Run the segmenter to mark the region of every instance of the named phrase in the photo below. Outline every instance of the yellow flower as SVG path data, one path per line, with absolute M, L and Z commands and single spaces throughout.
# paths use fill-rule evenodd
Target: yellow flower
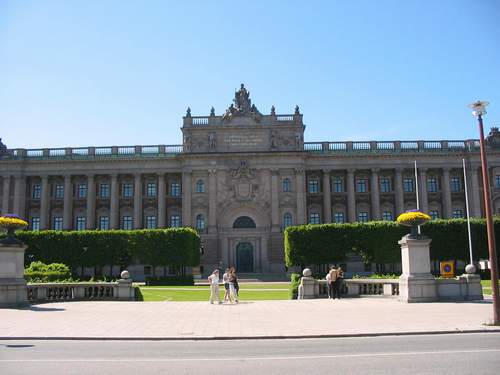
M 27 222 L 21 219 L 17 218 L 4 217 L 0 217 L 0 227 L 25 227 L 29 224 Z
M 405 212 L 398 216 L 397 221 L 399 223 L 406 223 L 414 221 L 427 221 L 432 220 L 430 216 L 424 213 L 417 211 L 412 211 L 408 212 Z

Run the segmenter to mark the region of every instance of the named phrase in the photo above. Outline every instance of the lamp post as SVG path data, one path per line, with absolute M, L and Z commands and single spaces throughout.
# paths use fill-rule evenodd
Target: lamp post
M 468 106 L 473 110 L 472 114 L 478 119 L 478 123 L 480 136 L 480 150 L 483 185 L 483 189 L 487 227 L 488 246 L 490 259 L 491 278 L 493 302 L 493 324 L 499 324 L 499 307 L 498 302 L 499 296 L 497 266 L 497 260 L 495 240 L 492 213 L 492 209 L 490 191 L 489 173 L 488 172 L 485 148 L 483 124 L 482 116 L 487 113 L 485 109 L 489 103 L 485 101 L 476 101 Z

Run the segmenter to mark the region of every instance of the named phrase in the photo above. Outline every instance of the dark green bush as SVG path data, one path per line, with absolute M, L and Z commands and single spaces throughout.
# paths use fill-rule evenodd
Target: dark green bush
M 74 272 L 80 267 L 94 267 L 95 275 L 101 275 L 101 271 L 104 266 L 118 265 L 122 269 L 133 263 L 138 263 L 156 266 L 199 266 L 199 255 L 200 238 L 196 231 L 190 228 L 169 228 L 167 229 L 144 230 L 74 231 L 23 231 L 17 233 L 17 237 L 27 245 L 25 264 L 29 264 L 33 261 L 41 261 L 45 263 L 63 263 L 69 266 Z
M 290 291 L 290 299 L 297 299 L 298 295 L 298 288 L 300 284 L 301 280 L 301 274 L 297 273 L 293 273 L 291 274 Z
M 285 262 L 287 266 L 299 266 L 321 264 L 334 264 L 343 261 L 347 253 L 353 252 L 361 255 L 366 263 L 401 263 L 400 247 L 398 243 L 402 236 L 409 233 L 409 229 L 401 226 L 394 222 L 378 221 L 364 223 L 357 223 L 290 226 L 285 231 Z M 432 239 L 430 250 L 431 259 L 436 261 L 453 259 L 468 262 L 469 258 L 469 252 L 467 234 L 467 223 L 465 219 L 451 219 L 449 220 L 432 220 L 422 226 L 422 233 Z M 488 258 L 486 228 L 485 219 L 472 219 L 471 224 L 471 232 L 474 259 Z M 496 218 L 494 222 L 497 241 L 497 253 L 500 249 L 500 218 Z
M 193 275 L 181 275 L 177 276 L 173 276 L 153 277 L 146 277 L 146 285 L 167 285 L 171 286 L 182 285 L 194 285 L 194 280 Z
M 32 262 L 29 267 L 24 270 L 24 276 L 27 282 L 48 282 L 65 281 L 71 278 L 71 274 L 70 269 L 66 265 L 59 263 L 46 264 L 38 261 L 39 262 Z

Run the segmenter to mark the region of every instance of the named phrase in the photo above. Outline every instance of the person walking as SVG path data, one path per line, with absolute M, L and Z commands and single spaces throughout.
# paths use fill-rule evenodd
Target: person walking
M 326 275 L 326 279 L 328 295 L 328 299 L 331 299 L 332 297 L 333 292 L 332 275 L 334 268 L 333 266 L 332 266 L 329 271 Z
M 332 286 L 332 299 L 336 299 L 335 298 L 339 292 L 337 288 L 338 288 L 337 279 L 338 274 L 337 270 L 334 265 L 329 272 Z
M 341 297 L 341 292 L 342 290 L 344 273 L 341 267 L 339 266 L 336 271 L 337 276 L 336 279 L 336 286 L 337 298 L 340 299 Z
M 221 303 L 219 295 L 219 272 L 216 268 L 208 278 L 208 280 L 210 287 L 210 297 L 209 301 L 212 305 L 215 299 L 219 304 Z
M 225 292 L 224 293 L 224 302 L 230 302 L 230 298 L 229 281 L 229 277 L 230 269 L 228 268 L 226 268 L 225 272 L 223 275 L 223 280 Z
M 231 267 L 230 270 L 229 277 L 229 281 L 230 299 L 235 302 L 233 303 L 238 303 L 238 293 L 236 288 L 238 287 L 239 289 L 236 272 L 234 267 Z

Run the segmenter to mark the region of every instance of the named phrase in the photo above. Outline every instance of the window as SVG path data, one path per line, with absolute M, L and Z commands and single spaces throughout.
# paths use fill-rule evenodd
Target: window
M 205 220 L 204 215 L 200 214 L 196 216 L 196 229 L 199 230 L 204 230 L 205 228 Z
M 133 229 L 133 218 L 130 216 L 123 216 L 122 219 L 122 229 L 126 230 L 130 230 Z
M 366 212 L 359 212 L 358 215 L 358 221 L 361 222 L 367 222 L 368 220 L 368 213 Z
M 122 187 L 122 192 L 123 198 L 132 198 L 133 196 L 133 188 L 132 183 L 124 183 Z
M 291 180 L 288 178 L 284 178 L 282 184 L 282 188 L 283 192 L 291 192 Z
M 101 183 L 99 189 L 99 194 L 100 198 L 109 198 L 110 196 L 110 188 L 108 183 Z
M 344 223 L 345 221 L 345 217 L 343 212 L 335 212 L 334 215 L 334 222 L 337 223 Z
M 462 209 L 454 209 L 453 212 L 453 218 L 457 219 L 458 218 L 464 218 Z
M 335 176 L 333 180 L 333 192 L 338 193 L 344 192 L 343 184 L 343 180 L 342 177 L 338 176 Z
M 41 185 L 39 184 L 34 184 L 32 187 L 32 198 L 35 199 L 40 199 L 41 197 Z
M 196 185 L 196 193 L 204 193 L 205 191 L 205 185 L 203 180 L 197 180 Z
M 59 184 L 55 186 L 55 198 L 58 199 L 63 199 L 64 197 L 64 185 L 60 184 Z
M 439 217 L 439 211 L 437 210 L 431 210 L 429 211 L 429 215 L 434 221 L 434 219 L 438 219 Z
M 312 224 L 320 224 L 320 214 L 317 212 L 314 212 L 310 213 L 310 218 L 309 223 Z
M 87 185 L 85 184 L 78 184 L 77 187 L 77 198 L 82 199 L 87 197 Z
M 110 226 L 109 217 L 107 216 L 100 216 L 99 219 L 99 229 L 102 230 L 109 230 Z
M 292 217 L 291 213 L 288 213 L 288 212 L 284 214 L 283 219 L 283 227 L 285 228 L 292 225 Z
M 435 177 L 428 177 L 427 180 L 427 191 L 430 192 L 436 192 L 438 191 L 437 180 Z
M 403 179 L 403 188 L 404 192 L 409 193 L 413 192 L 414 191 L 413 182 L 413 178 L 410 178 L 408 177 Z
M 155 182 L 148 182 L 146 186 L 146 193 L 147 197 L 156 197 L 157 193 L 156 184 Z
M 233 226 L 234 230 L 235 229 L 256 228 L 256 225 L 254 221 L 251 217 L 245 216 L 240 216 L 234 221 Z
M 358 179 L 357 182 L 357 192 L 360 193 L 366 193 L 368 189 L 367 188 L 368 182 L 367 184 L 367 179 Z
M 393 216 L 391 211 L 384 211 L 382 214 L 382 220 L 387 221 L 393 221 Z
M 319 183 L 318 179 L 310 179 L 309 182 L 309 193 L 319 193 Z
M 495 188 L 500 189 L 500 175 L 496 175 L 495 178 Z
M 144 275 L 146 276 L 150 276 L 152 273 L 152 267 L 150 266 L 144 266 Z
M 380 180 L 380 189 L 382 193 L 387 193 L 391 192 L 391 183 L 390 178 L 386 177 L 382 177 Z
M 461 190 L 461 186 L 460 179 L 459 177 L 452 177 L 450 183 L 451 181 L 450 187 L 452 192 L 458 192 Z
M 61 217 L 54 217 L 53 220 L 53 229 L 56 230 L 63 230 L 63 218 Z
M 157 223 L 156 216 L 147 216 L 146 219 L 146 228 L 149 229 L 156 229 L 157 225 Z
M 78 216 L 76 219 L 76 224 L 75 229 L 78 231 L 85 230 L 86 228 L 86 218 L 82 216 Z
M 181 193 L 180 185 L 178 182 L 175 182 L 171 183 L 170 195 L 174 197 L 179 197 Z
M 178 215 L 171 215 L 170 218 L 170 227 L 180 227 L 181 225 L 180 216 Z
M 31 230 L 35 231 L 39 231 L 40 229 L 40 218 L 38 217 L 32 217 L 31 220 Z

